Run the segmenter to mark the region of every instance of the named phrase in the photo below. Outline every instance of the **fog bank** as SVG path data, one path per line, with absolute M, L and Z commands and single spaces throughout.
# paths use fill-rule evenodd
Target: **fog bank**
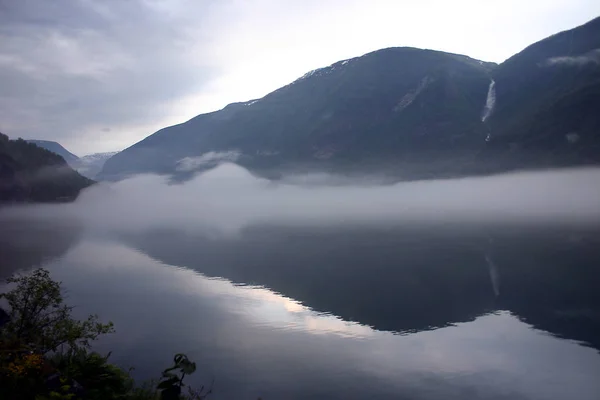
M 354 182 L 319 173 L 317 180 L 295 176 L 293 180 L 271 181 L 256 177 L 240 166 L 233 164 L 223 164 L 182 184 L 170 184 L 167 178 L 153 175 L 143 175 L 115 183 L 100 183 L 85 190 L 74 204 L 24 206 L 8 208 L 0 211 L 0 218 L 18 217 L 45 218 L 75 218 L 89 228 L 107 230 L 136 230 L 156 228 L 205 229 L 232 232 L 253 224 L 275 224 L 330 225 L 344 223 L 495 223 L 531 223 L 600 224 L 600 168 L 570 169 L 539 172 L 524 172 L 485 177 L 404 182 L 383 186 L 380 180 Z

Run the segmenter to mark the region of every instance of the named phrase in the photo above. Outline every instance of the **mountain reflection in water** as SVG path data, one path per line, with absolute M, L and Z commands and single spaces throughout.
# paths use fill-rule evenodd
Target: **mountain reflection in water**
M 600 387 L 596 372 L 600 370 L 600 336 L 597 262 L 600 256 L 596 231 L 523 227 L 379 226 L 339 226 L 335 228 L 256 226 L 231 236 L 170 230 L 155 230 L 132 234 L 85 231 L 56 227 L 48 241 L 22 239 L 47 233 L 43 225 L 23 223 L 0 229 L 0 245 L 3 250 L 3 266 L 14 262 L 21 270 L 43 265 L 63 283 L 78 316 L 92 312 L 114 322 L 118 332 L 98 342 L 98 351 L 113 351 L 111 359 L 124 367 L 135 366 L 134 376 L 143 381 L 157 376 L 175 352 L 184 351 L 202 366 L 189 382 L 197 386 L 208 383 L 214 376 L 218 398 L 297 398 L 518 399 L 597 399 Z M 36 256 L 23 258 L 23 247 Z
M 344 229 L 330 229 L 267 227 L 249 229 L 234 237 L 225 238 L 170 231 L 155 231 L 140 235 L 123 237 L 126 243 L 165 263 L 191 268 L 209 276 L 222 277 L 237 283 L 265 286 L 301 302 L 318 311 L 326 312 L 382 330 L 398 332 L 410 332 L 446 326 L 454 323 L 470 321 L 483 314 L 498 310 L 508 310 L 529 323 L 558 336 L 577 340 L 600 348 L 600 275 L 597 271 L 600 254 L 600 242 L 595 231 L 567 231 L 559 229 L 517 227 L 489 230 L 429 226 L 418 228 L 386 228 L 348 227 Z

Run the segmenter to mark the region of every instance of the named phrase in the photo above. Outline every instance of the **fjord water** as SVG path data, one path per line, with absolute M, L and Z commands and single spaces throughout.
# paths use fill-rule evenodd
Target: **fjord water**
M 117 332 L 96 343 L 100 352 L 112 351 L 111 360 L 125 368 L 134 367 L 133 374 L 139 382 L 158 377 L 176 352 L 183 352 L 198 363 L 198 371 L 187 382 L 196 387 L 213 382 L 215 399 L 397 398 L 416 399 L 600 399 L 600 273 L 600 169 L 591 169 L 512 174 L 493 177 L 389 184 L 372 179 L 346 180 L 325 175 L 293 176 L 274 182 L 256 177 L 237 165 L 224 165 L 178 185 L 158 176 L 143 176 L 113 184 L 93 185 L 74 204 L 15 207 L 0 210 L 0 277 L 39 266 L 47 267 L 55 279 L 61 280 L 78 317 L 94 313 L 115 323 Z
M 598 264 L 600 253 L 598 230 L 592 227 L 479 226 L 424 224 L 417 226 L 341 224 L 334 227 L 249 226 L 230 236 L 172 229 L 153 229 L 142 232 L 90 232 L 73 222 L 48 220 L 34 224 L 14 218 L 3 221 L 0 238 L 3 276 L 12 272 L 10 265 L 23 270 L 41 264 L 62 282 L 78 316 L 95 313 L 114 322 L 118 332 L 99 341 L 97 348 L 123 367 L 134 367 L 133 375 L 141 380 L 157 377 L 175 352 L 186 352 L 200 367 L 188 382 L 198 387 L 214 380 L 214 397 L 227 399 L 284 398 L 529 399 L 597 399 L 600 394 L 600 302 Z

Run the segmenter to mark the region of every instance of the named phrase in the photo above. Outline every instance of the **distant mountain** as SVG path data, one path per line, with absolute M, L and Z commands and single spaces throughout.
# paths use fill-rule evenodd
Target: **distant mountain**
M 0 133 L 0 203 L 29 202 L 46 202 L 71 201 L 77 197 L 81 189 L 90 185 L 94 182 L 82 176 L 71 168 L 62 157 L 52 152 L 21 139 L 11 141 L 7 136 Z
M 104 153 L 97 153 L 80 157 L 72 163 L 73 168 L 82 175 L 87 177 L 93 180 L 100 171 L 101 171 L 104 164 L 108 159 L 119 152 L 106 152 Z
M 235 161 L 257 172 L 268 174 L 285 169 L 384 170 L 406 179 L 486 173 L 521 168 L 587 164 L 600 162 L 599 144 L 599 105 L 600 18 L 578 28 L 552 36 L 527 48 L 499 66 L 460 55 L 410 48 L 388 48 L 313 71 L 260 99 L 230 105 L 219 111 L 200 115 L 184 123 L 160 130 L 108 160 L 100 175 L 105 178 L 118 178 L 131 174 L 148 172 L 172 174 L 186 174 L 225 161 Z
M 78 160 L 79 157 L 75 155 L 70 152 L 57 142 L 44 140 L 27 140 L 27 142 L 32 143 L 40 147 L 50 151 L 59 155 L 69 164 L 73 163 L 74 161 Z
M 57 142 L 44 140 L 27 140 L 27 142 L 35 144 L 39 147 L 43 148 L 61 156 L 70 166 L 82 175 L 93 180 L 100 171 L 101 171 L 106 160 L 119 152 L 113 152 L 97 153 L 80 157 L 77 156 L 70 152 Z

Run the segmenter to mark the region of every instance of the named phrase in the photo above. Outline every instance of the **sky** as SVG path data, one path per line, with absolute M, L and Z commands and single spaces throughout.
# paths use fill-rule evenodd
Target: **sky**
M 418 0 L 0 0 L 0 131 L 14 138 L 56 140 L 77 155 L 124 149 L 163 127 L 183 122 L 199 114 L 219 109 L 230 103 L 258 98 L 296 79 L 308 71 L 385 47 L 408 46 L 465 54 L 481 60 L 500 62 L 534 42 L 557 32 L 572 28 L 600 15 L 600 2 L 596 0 Z

